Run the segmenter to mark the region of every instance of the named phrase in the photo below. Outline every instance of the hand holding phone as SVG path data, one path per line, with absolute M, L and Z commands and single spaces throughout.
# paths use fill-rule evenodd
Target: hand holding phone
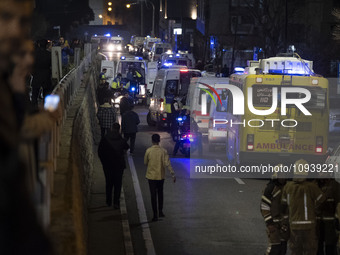
M 51 112 L 55 111 L 58 107 L 60 100 L 60 99 L 59 95 L 48 95 L 45 97 L 44 108 L 44 109 Z

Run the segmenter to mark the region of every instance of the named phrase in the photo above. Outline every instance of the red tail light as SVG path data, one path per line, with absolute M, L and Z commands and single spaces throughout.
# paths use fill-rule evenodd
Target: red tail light
M 180 72 L 184 72 L 187 73 L 188 71 L 188 69 L 181 69 Z
M 323 153 L 323 137 L 321 136 L 317 136 L 316 139 L 316 143 L 315 152 L 318 153 Z
M 164 99 L 162 98 L 159 99 L 160 102 L 164 102 Z
M 247 134 L 247 150 L 249 151 L 253 151 L 254 149 L 254 134 Z

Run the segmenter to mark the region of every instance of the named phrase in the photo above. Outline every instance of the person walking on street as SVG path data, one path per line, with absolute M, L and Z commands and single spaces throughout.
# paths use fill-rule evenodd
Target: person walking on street
M 284 173 L 280 172 L 280 168 L 282 166 L 281 164 L 275 167 L 275 172 L 272 177 L 272 179 L 267 184 L 263 192 L 261 200 L 261 213 L 264 219 L 266 226 L 269 244 L 265 255 L 285 255 L 287 250 L 287 243 L 289 235 L 288 226 L 288 218 L 284 219 L 281 210 L 281 201 L 282 191 L 286 183 L 286 179 L 284 177 Z
M 286 210 L 289 216 L 290 234 L 289 246 L 291 251 L 291 255 L 317 255 L 318 241 L 316 233 L 316 211 L 326 199 L 323 193 L 315 183 L 306 180 L 308 173 L 305 167 L 308 164 L 305 160 L 301 159 L 295 162 L 295 169 L 293 181 L 288 182 L 285 186 L 283 190 L 281 203 L 282 203 L 284 213 Z
M 114 192 L 113 201 L 115 210 L 120 208 L 120 199 L 122 183 L 123 172 L 126 167 L 124 156 L 125 151 L 129 149 L 127 142 L 122 138 L 119 132 L 121 126 L 117 123 L 114 123 L 111 130 L 103 137 L 101 139 L 98 149 L 98 154 L 102 164 L 104 172 L 106 184 L 106 202 L 107 206 L 112 206 L 112 190 L 114 186 Z
M 136 134 L 138 131 L 138 127 L 137 127 L 140 122 L 140 121 L 139 117 L 137 113 L 133 111 L 133 105 L 132 107 L 131 105 L 130 110 L 126 111 L 122 117 L 122 132 L 124 135 L 124 139 L 128 142 L 129 138 L 130 140 L 130 154 L 133 154 L 135 145 Z
M 152 221 L 157 221 L 159 217 L 166 217 L 163 213 L 163 190 L 165 175 L 165 168 L 168 168 L 173 179 L 174 184 L 176 181 L 176 177 L 171 165 L 169 157 L 167 151 L 163 148 L 159 146 L 160 140 L 159 134 L 152 134 L 152 146 L 147 149 L 144 158 L 144 163 L 147 167 L 146 177 L 148 180 L 151 197 L 151 200 L 153 212 L 153 216 Z M 158 203 L 158 208 L 156 207 Z
M 101 128 L 101 136 L 103 137 L 112 127 L 115 122 L 115 118 L 116 119 L 114 110 L 111 104 L 110 103 L 111 98 L 107 97 L 104 100 L 104 104 L 100 105 L 98 108 L 97 117 L 99 121 L 99 124 Z

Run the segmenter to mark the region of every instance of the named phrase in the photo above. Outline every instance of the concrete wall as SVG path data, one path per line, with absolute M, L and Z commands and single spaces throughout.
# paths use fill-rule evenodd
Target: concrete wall
M 57 162 L 57 170 L 54 175 L 54 188 L 51 201 L 51 221 L 50 230 L 52 242 L 57 254 L 68 255 L 87 255 L 88 236 L 87 223 L 87 214 L 91 188 L 91 179 L 93 171 L 93 164 L 95 149 L 95 136 L 94 132 L 98 129 L 97 125 L 96 110 L 96 96 L 95 91 L 98 74 L 98 64 L 96 61 L 84 76 L 84 79 L 81 86 L 72 102 L 71 108 L 67 110 L 67 116 L 61 136 L 60 151 L 60 155 Z

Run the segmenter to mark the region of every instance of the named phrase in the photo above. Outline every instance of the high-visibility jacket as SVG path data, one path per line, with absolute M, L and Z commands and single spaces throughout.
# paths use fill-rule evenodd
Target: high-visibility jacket
M 114 89 L 119 89 L 121 85 L 121 81 L 116 79 L 114 79 L 111 85 L 111 88 Z
M 279 183 L 278 180 L 271 180 L 266 186 L 266 187 L 263 192 L 261 200 L 261 213 L 265 221 L 266 225 L 270 225 L 276 223 L 280 223 L 283 219 L 283 215 L 281 212 L 281 202 L 282 192 L 284 185 Z
M 104 72 L 101 72 L 99 76 L 100 81 L 101 81 L 105 82 L 106 80 L 106 76 Z
M 307 181 L 306 180 L 302 181 L 295 180 L 287 183 L 283 189 L 282 198 L 281 202 L 283 206 L 287 206 L 288 210 L 289 222 L 291 230 L 309 230 L 315 228 L 316 224 L 316 211 L 321 205 L 325 201 L 326 197 L 315 183 Z

